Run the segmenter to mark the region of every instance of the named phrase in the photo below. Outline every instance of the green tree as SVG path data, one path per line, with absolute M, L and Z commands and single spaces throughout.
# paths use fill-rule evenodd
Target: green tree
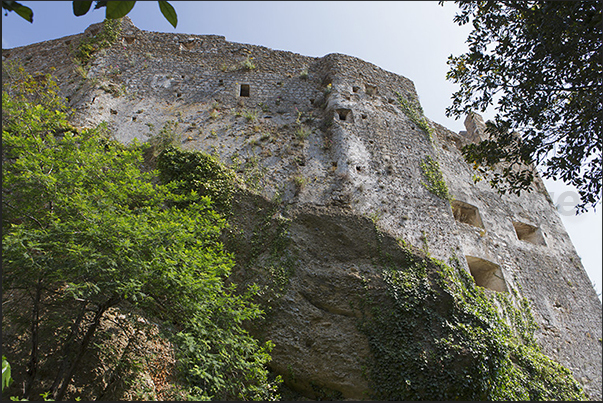
M 2 131 L 2 252 L 3 301 L 15 293 L 27 296 L 29 302 L 14 314 L 26 320 L 29 356 L 23 396 L 29 399 L 39 377 L 41 345 L 52 343 L 58 369 L 54 367 L 51 392 L 54 399 L 61 400 L 85 353 L 93 343 L 101 319 L 112 306 L 135 305 L 176 329 L 173 340 L 178 347 L 182 372 L 193 398 L 244 399 L 274 400 L 276 383 L 268 380 L 267 365 L 271 343 L 262 345 L 243 330 L 242 321 L 260 319 L 264 313 L 250 301 L 256 288 L 241 296 L 234 293 L 234 286 L 225 286 L 225 280 L 234 264 L 218 239 L 226 221 L 214 211 L 210 197 L 200 197 L 194 192 L 174 194 L 174 185 L 157 183 L 157 171 L 142 172 L 143 148 L 136 144 L 127 146 L 111 140 L 103 127 L 78 132 L 67 121 L 67 111 L 57 95 L 57 87 L 50 77 L 36 81 L 19 67 L 3 64 Z M 3 308 L 3 326 L 7 317 Z
M 452 95 L 453 103 L 447 110 L 447 115 L 457 117 L 476 111 L 483 111 L 496 103 L 495 121 L 486 123 L 490 138 L 479 143 L 466 146 L 463 151 L 466 160 L 490 179 L 491 184 L 503 193 L 529 190 L 534 177 L 529 165 L 533 163 L 540 167 L 545 178 L 559 179 L 576 187 L 581 198 L 576 212 L 583 212 L 597 204 L 601 198 L 603 105 L 600 100 L 603 89 L 603 40 L 602 9 L 600 1 L 557 2 L 543 1 L 483 1 L 475 2 L 455 1 L 461 10 L 453 20 L 460 25 L 472 22 L 473 28 L 467 40 L 469 51 L 461 56 L 450 56 L 447 78 L 461 88 Z
M 94 9 L 106 7 L 106 19 L 118 19 L 128 14 L 134 7 L 136 1 L 96 1 Z M 5 10 L 7 15 L 9 11 L 14 11 L 20 16 L 31 23 L 33 23 L 33 11 L 28 7 L 16 1 L 2 0 L 2 8 Z M 177 25 L 177 15 L 174 9 L 168 1 L 157 1 L 161 12 L 169 23 L 175 28 Z M 85 15 L 91 7 L 92 1 L 73 1 L 73 12 L 75 16 Z

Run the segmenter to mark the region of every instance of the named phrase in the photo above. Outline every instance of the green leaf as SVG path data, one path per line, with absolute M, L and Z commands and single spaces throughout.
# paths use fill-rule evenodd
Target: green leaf
M 7 361 L 5 356 L 2 356 L 2 390 L 9 386 L 12 381 L 11 372 L 11 368 L 9 362 Z
M 89 11 L 92 1 L 74 1 L 72 2 L 73 8 L 73 12 L 75 16 L 80 16 L 84 15 Z
M 106 8 L 106 18 L 111 19 L 116 19 L 121 18 L 128 14 L 132 9 L 137 1 L 108 1 Z
M 7 10 L 16 12 L 20 16 L 31 23 L 33 23 L 33 12 L 30 8 L 23 5 L 15 1 L 2 1 L 2 8 Z
M 177 24 L 177 15 L 173 7 L 166 1 L 158 1 L 160 9 L 161 12 L 171 25 L 175 28 L 176 28 Z

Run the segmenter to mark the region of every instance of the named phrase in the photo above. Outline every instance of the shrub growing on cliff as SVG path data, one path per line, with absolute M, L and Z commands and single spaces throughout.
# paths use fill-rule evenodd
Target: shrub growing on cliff
M 184 191 L 174 192 L 174 185 L 154 184 L 156 172 L 141 172 L 142 150 L 138 145 L 126 146 L 110 140 L 98 129 L 78 132 L 67 123 L 65 111 L 56 95 L 35 103 L 31 102 L 41 85 L 21 70 L 12 87 L 10 79 L 3 83 L 2 112 L 2 203 L 3 331 L 9 319 L 28 324 L 12 341 L 28 352 L 27 369 L 18 376 L 24 380 L 24 397 L 28 398 L 43 384 L 49 385 L 54 399 L 62 399 L 85 354 L 93 346 L 100 321 L 109 308 L 124 304 L 137 305 L 148 315 L 159 319 L 177 330 L 172 340 L 176 345 L 185 384 L 194 399 L 275 399 L 275 382 L 269 381 L 265 365 L 269 360 L 270 344 L 261 345 L 241 328 L 242 321 L 259 319 L 264 313 L 249 301 L 256 289 L 251 288 L 247 295 L 238 296 L 224 282 L 234 264 L 218 240 L 225 221 L 213 210 L 210 197 Z M 52 90 L 53 84 L 49 78 L 44 85 Z M 50 372 L 55 379 L 42 378 Z M 20 295 L 24 302 L 15 302 Z
M 157 166 L 159 173 L 159 178 L 165 183 L 172 183 L 174 193 L 186 195 L 194 194 L 200 197 L 210 197 L 216 207 L 220 212 L 225 213 L 229 211 L 235 184 L 235 175 L 233 171 L 225 166 L 214 156 L 198 151 L 182 150 L 173 146 L 169 146 L 158 155 Z
M 254 58 L 248 56 L 247 58 L 242 61 L 240 65 L 242 69 L 247 70 L 254 70 L 256 67 L 252 60 Z
M 75 60 L 80 65 L 86 66 L 92 58 L 95 53 L 104 48 L 111 46 L 118 38 L 121 30 L 121 20 L 105 20 L 103 23 L 103 27 L 99 34 L 83 39 L 78 46 L 74 54 Z

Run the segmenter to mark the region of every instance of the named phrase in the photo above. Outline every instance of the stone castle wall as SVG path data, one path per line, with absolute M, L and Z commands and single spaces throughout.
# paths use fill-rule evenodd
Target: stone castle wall
M 592 398 L 601 398 L 601 305 L 556 210 L 541 180 L 537 179 L 533 193 L 500 196 L 483 181 L 474 183 L 472 170 L 464 161 L 459 147 L 483 136 L 483 123 L 477 114 L 466 119 L 467 133 L 455 133 L 431 121 L 432 139 L 400 109 L 396 94 L 419 103 L 412 81 L 351 56 L 336 54 L 315 58 L 258 46 L 227 42 L 224 37 L 157 33 L 139 30 L 125 17 L 120 42 L 99 53 L 90 66 L 85 79 L 76 72 L 69 53 L 83 37 L 101 29 L 98 23 L 84 33 L 2 52 L 5 59 L 20 59 L 30 71 L 47 72 L 53 65 L 62 90 L 76 109 L 75 122 L 84 127 L 107 121 L 120 141 L 146 140 L 149 135 L 157 134 L 166 121 L 179 123 L 176 130 L 183 147 L 208 151 L 255 179 L 256 190 L 268 199 L 278 198 L 294 207 L 342 208 L 357 216 L 370 217 L 386 233 L 428 250 L 431 255 L 446 262 L 455 255 L 480 286 L 502 293 L 513 289 L 530 299 L 540 329 L 537 335 L 547 354 L 572 370 Z M 428 156 L 439 162 L 453 199 L 451 203 L 427 191 L 420 163 Z M 254 65 L 245 69 L 245 61 Z

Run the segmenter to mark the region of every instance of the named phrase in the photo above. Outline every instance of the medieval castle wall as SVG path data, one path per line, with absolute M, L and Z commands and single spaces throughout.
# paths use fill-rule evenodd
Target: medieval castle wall
M 106 120 L 120 142 L 143 141 L 158 133 L 168 120 L 178 124 L 176 130 L 183 147 L 208 151 L 255 180 L 256 190 L 270 200 L 277 198 L 294 206 L 342 207 L 360 216 L 370 217 L 384 232 L 427 250 L 433 257 L 446 261 L 456 256 L 478 284 L 497 293 L 514 290 L 530 300 L 539 328 L 538 337 L 548 355 L 572 370 L 592 398 L 601 399 L 601 305 L 551 199 L 539 177 L 533 192 L 520 195 L 499 195 L 484 181 L 474 183 L 472 170 L 461 157 L 460 146 L 483 137 L 484 126 L 479 115 L 467 117 L 467 132 L 455 133 L 430 120 L 434 132 L 431 138 L 399 108 L 398 94 L 418 104 L 418 98 L 412 81 L 353 57 L 334 53 L 318 58 L 258 46 L 228 42 L 224 37 L 157 33 L 139 30 L 125 17 L 120 42 L 98 53 L 84 79 L 76 72 L 69 53 L 80 40 L 100 29 L 98 24 L 87 29 L 85 33 L 5 51 L 2 58 L 21 60 L 30 71 L 46 73 L 52 65 L 62 90 L 76 110 L 75 121 L 81 126 L 92 126 Z M 439 163 L 453 200 L 443 199 L 427 191 L 421 164 L 428 156 Z M 361 250 L 361 246 L 339 233 L 340 243 Z

